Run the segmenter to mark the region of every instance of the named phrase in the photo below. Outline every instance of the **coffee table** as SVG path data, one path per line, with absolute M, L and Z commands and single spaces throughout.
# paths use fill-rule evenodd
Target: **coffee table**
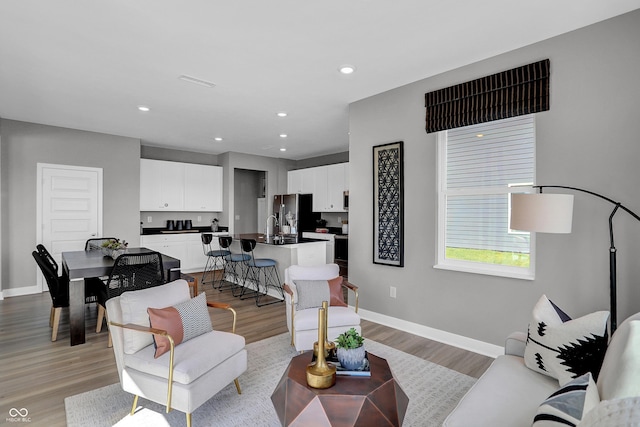
M 409 403 L 409 399 L 393 376 L 386 360 L 368 352 L 371 373 L 371 377 L 345 376 L 338 376 L 333 387 L 326 389 L 316 389 L 308 386 L 306 380 L 306 367 L 311 361 L 313 353 L 309 351 L 293 357 L 271 397 L 274 407 L 283 426 L 396 426 L 401 426 Z

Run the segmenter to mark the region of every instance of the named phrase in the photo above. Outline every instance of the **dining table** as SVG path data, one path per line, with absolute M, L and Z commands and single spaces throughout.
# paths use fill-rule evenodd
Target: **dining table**
M 116 261 L 112 258 L 104 255 L 101 251 L 93 250 L 91 251 L 72 251 L 62 252 L 62 266 L 69 279 L 69 306 L 70 340 L 71 346 L 85 343 L 85 294 L 84 279 L 92 277 L 108 277 Z M 180 260 L 161 253 L 163 266 L 165 273 L 165 280 L 170 281 L 180 277 Z M 143 247 L 127 248 L 126 253 L 133 254 L 153 251 Z

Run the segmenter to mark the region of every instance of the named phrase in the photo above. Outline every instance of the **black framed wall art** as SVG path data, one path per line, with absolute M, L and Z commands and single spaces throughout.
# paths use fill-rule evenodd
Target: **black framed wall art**
M 403 219 L 404 215 L 403 196 L 403 141 L 373 146 L 373 204 L 374 225 L 373 236 L 373 263 L 402 267 L 404 263 L 403 251 L 404 229 Z

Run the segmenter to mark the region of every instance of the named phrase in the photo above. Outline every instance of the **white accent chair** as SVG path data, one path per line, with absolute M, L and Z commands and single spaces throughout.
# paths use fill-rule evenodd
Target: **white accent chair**
M 339 276 L 339 266 L 335 264 L 325 264 L 327 265 L 308 266 L 292 265 L 285 270 L 285 283 L 284 288 L 285 294 L 287 325 L 291 335 L 291 344 L 298 351 L 312 350 L 314 344 L 318 339 L 318 308 L 312 308 L 297 310 L 297 292 L 295 284 L 295 280 L 330 280 Z M 358 287 L 345 281 L 342 286 L 355 293 L 355 310 L 351 307 L 330 306 L 328 312 L 327 338 L 332 341 L 340 334 L 354 327 L 361 334 L 360 317 L 357 313 L 358 309 Z
M 139 396 L 160 404 L 166 404 L 168 412 L 173 408 L 186 413 L 187 426 L 191 426 L 191 413 L 233 381 L 240 395 L 241 391 L 237 378 L 247 369 L 247 356 L 244 337 L 235 334 L 236 312 L 227 304 L 207 302 L 208 307 L 228 309 L 233 313 L 233 333 L 212 330 L 173 347 L 173 339 L 169 337 L 172 350 L 155 359 L 152 333 L 169 335 L 164 331 L 150 328 L 147 307 L 163 308 L 172 306 L 190 299 L 190 290 L 187 282 L 181 279 L 167 284 L 142 290 L 125 292 L 120 296 L 107 300 L 106 305 L 118 372 L 123 390 L 135 394 L 131 415 L 135 413 Z

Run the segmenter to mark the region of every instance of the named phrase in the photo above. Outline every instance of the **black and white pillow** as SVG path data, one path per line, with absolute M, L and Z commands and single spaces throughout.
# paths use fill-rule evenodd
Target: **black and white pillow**
M 596 380 L 607 348 L 608 338 L 607 324 L 610 312 L 602 311 L 592 313 L 577 319 L 571 319 L 554 304 L 544 294 L 537 303 L 533 310 L 532 319 L 529 325 L 525 353 L 525 363 L 528 368 L 559 380 L 560 386 L 573 379 L 590 371 Z
M 598 406 L 600 399 L 596 385 L 591 374 L 588 373 L 570 381 L 550 396 L 540 405 L 534 418 L 533 427 L 576 426 L 584 417 L 589 411 Z

